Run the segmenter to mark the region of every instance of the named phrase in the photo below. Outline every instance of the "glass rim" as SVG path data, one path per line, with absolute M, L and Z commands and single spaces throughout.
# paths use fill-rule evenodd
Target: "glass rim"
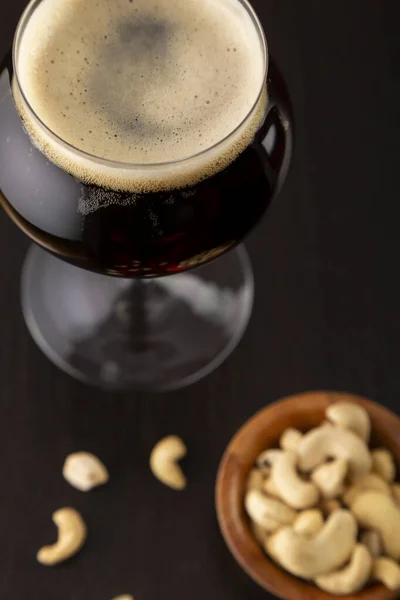
M 239 131 L 245 122 L 249 119 L 256 109 L 261 99 L 268 74 L 269 60 L 268 44 L 263 27 L 255 10 L 248 0 L 234 0 L 244 7 L 253 22 L 261 44 L 264 62 L 264 70 L 259 91 L 255 100 L 248 112 L 236 127 L 223 138 L 214 144 L 192 155 L 174 160 L 151 163 L 138 163 L 117 161 L 86 152 L 63 139 L 51 129 L 38 115 L 27 98 L 20 81 L 18 70 L 18 52 L 25 29 L 32 15 L 36 9 L 44 0 L 30 0 L 21 16 L 16 29 L 13 41 L 12 52 L 13 74 L 21 97 L 31 115 L 51 138 L 58 144 L 87 160 L 113 168 L 126 170 L 133 169 L 147 169 L 180 165 L 206 155 L 224 144 Z

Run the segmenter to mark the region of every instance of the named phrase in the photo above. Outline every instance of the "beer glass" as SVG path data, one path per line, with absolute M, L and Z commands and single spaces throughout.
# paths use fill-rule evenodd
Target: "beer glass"
M 22 272 L 22 305 L 27 327 L 38 345 L 55 364 L 77 379 L 111 390 L 141 389 L 169 390 L 193 383 L 219 366 L 236 347 L 246 329 L 253 303 L 253 277 L 246 250 L 239 244 L 263 216 L 286 180 L 292 153 L 292 114 L 286 86 L 274 62 L 270 60 L 263 28 L 247 0 L 229 0 L 230 8 L 242 11 L 254 36 L 253 58 L 262 66 L 262 76 L 246 111 L 230 131 L 229 108 L 218 119 L 228 119 L 223 137 L 189 146 L 197 151 L 180 155 L 166 145 L 159 161 L 116 160 L 114 154 L 120 149 L 108 130 L 95 132 L 105 140 L 98 155 L 52 128 L 37 108 L 49 104 L 44 85 L 35 96 L 27 85 L 33 63 L 23 49 L 30 25 L 49 0 L 32 0 L 21 18 L 15 36 L 13 49 L 0 66 L 0 203 L 17 226 L 35 243 L 29 252 Z M 153 52 L 163 32 L 155 17 L 146 16 L 121 28 L 122 48 L 136 49 L 129 69 L 145 63 L 139 52 Z M 71 66 L 60 58 L 64 51 L 57 48 L 59 62 L 55 67 L 49 45 L 46 49 L 50 69 L 59 76 Z M 74 94 L 63 90 L 59 111 L 69 108 L 65 96 Z M 208 118 L 209 100 L 195 112 Z M 159 90 L 174 73 L 160 73 Z M 141 128 L 143 144 L 154 145 Z M 154 105 L 144 106 L 144 111 L 153 114 Z M 113 85 L 114 73 L 111 69 L 109 86 Z M 127 111 L 121 99 L 121 114 Z M 202 135 L 211 138 L 209 128 Z M 198 77 L 204 89 L 201 70 Z

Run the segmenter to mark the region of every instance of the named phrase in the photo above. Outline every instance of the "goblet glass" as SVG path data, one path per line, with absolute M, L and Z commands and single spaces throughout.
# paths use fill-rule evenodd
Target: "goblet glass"
M 0 66 L 0 202 L 15 224 L 35 242 L 29 252 L 22 273 L 22 307 L 27 326 L 36 343 L 55 364 L 77 379 L 111 390 L 141 389 L 169 390 L 193 383 L 219 366 L 235 348 L 246 329 L 253 303 L 253 275 L 247 254 L 240 242 L 260 220 L 283 185 L 288 172 L 292 151 L 292 118 L 289 98 L 285 84 L 274 62 L 269 59 L 265 35 L 256 15 L 247 0 L 235 0 L 249 15 L 253 24 L 264 66 L 264 78 L 251 110 L 235 130 L 212 146 L 184 159 L 160 164 L 126 164 L 94 156 L 72 146 L 51 131 L 34 110 L 19 75 L 21 39 L 32 16 L 44 0 L 33 0 L 24 12 L 16 31 L 13 49 Z M 88 183 L 54 162 L 30 134 L 33 123 L 50 144 L 56 145 L 65 156 L 72 154 L 92 167 L 123 173 L 126 179 L 142 174 L 151 181 L 164 171 L 177 173 L 177 184 L 172 189 L 133 195 L 128 191 L 107 188 Z M 210 169 L 211 175 L 192 185 L 180 186 L 178 175 L 200 161 L 210 165 L 221 159 L 225 148 L 248 128 L 266 92 L 268 96 L 258 130 L 240 154 L 222 170 Z

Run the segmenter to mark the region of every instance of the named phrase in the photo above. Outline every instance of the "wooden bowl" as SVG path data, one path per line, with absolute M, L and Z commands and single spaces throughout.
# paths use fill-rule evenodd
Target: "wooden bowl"
M 223 457 L 218 474 L 216 488 L 216 500 L 217 514 L 222 533 L 229 548 L 236 560 L 242 567 L 260 586 L 284 600 L 332 600 L 333 596 L 302 580 L 298 579 L 281 569 L 267 557 L 253 536 L 244 509 L 244 497 L 247 476 L 261 450 L 271 447 L 277 447 L 280 436 L 285 429 L 291 427 L 306 431 L 318 425 L 324 420 L 326 407 L 340 399 L 357 403 L 365 407 L 371 417 L 372 429 L 371 446 L 380 446 L 388 448 L 394 455 L 397 465 L 400 465 L 400 420 L 397 416 L 381 406 L 364 398 L 345 393 L 329 392 L 309 392 L 288 397 L 261 410 L 242 427 L 230 443 Z M 390 591 L 380 584 L 375 584 L 360 592 L 352 595 L 340 596 L 348 600 L 387 600 L 399 597 L 399 592 Z

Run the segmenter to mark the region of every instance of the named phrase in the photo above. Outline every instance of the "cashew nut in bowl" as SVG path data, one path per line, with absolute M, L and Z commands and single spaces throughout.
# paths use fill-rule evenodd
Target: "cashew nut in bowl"
M 353 477 L 358 477 L 370 472 L 372 465 L 372 459 L 367 445 L 351 431 L 331 425 L 325 425 L 314 429 L 305 434 L 300 442 L 298 447 L 299 461 L 299 468 L 308 473 L 326 461 L 329 457 L 340 458 L 347 458 L 349 465 L 349 474 Z
M 263 473 L 260 469 L 256 468 L 252 468 L 248 476 L 247 483 L 247 490 L 254 489 L 261 489 L 263 486 L 265 478 L 264 477 Z
M 316 428 L 304 433 L 295 429 L 286 429 L 281 435 L 278 448 L 267 449 L 258 456 L 255 470 L 249 475 L 245 504 L 254 538 L 271 558 L 281 567 L 293 575 L 312 582 L 326 593 L 337 595 L 356 594 L 375 579 L 385 583 L 391 589 L 400 589 L 400 550 L 400 482 L 395 484 L 396 466 L 392 454 L 386 449 L 371 450 L 368 446 L 371 433 L 371 423 L 367 411 L 361 406 L 347 402 L 339 402 L 327 408 L 325 421 Z
M 324 519 L 322 514 L 320 510 L 316 509 L 310 509 L 299 513 L 294 522 L 293 527 L 294 531 L 300 535 L 307 537 L 313 537 L 319 533 L 323 527 L 324 523 Z
M 262 466 L 257 466 L 257 469 L 260 471 L 264 478 L 268 478 L 270 476 L 271 472 L 271 468 L 269 465 L 265 464 Z
M 298 430 L 293 428 L 290 428 L 285 430 L 280 439 L 280 446 L 282 450 L 296 451 L 299 443 L 304 435 Z
M 328 420 L 338 426 L 352 431 L 365 442 L 369 442 L 371 426 L 370 419 L 367 411 L 362 406 L 350 402 L 340 401 L 329 406 L 325 413 Z
M 272 466 L 272 480 L 278 491 L 280 496 L 289 507 L 296 509 L 305 509 L 314 506 L 318 501 L 319 495 L 319 491 L 317 487 L 314 483 L 305 481 L 300 478 L 297 472 L 296 467 L 298 459 L 298 455 L 292 451 L 282 451 Z
M 388 450 L 384 449 L 377 449 L 372 451 L 372 470 L 383 479 L 389 483 L 393 482 L 396 476 L 396 468 L 393 456 Z
M 93 454 L 86 452 L 78 452 L 69 455 L 65 461 L 63 469 L 63 475 L 67 482 L 78 490 L 87 492 L 95 487 L 108 483 L 109 478 L 109 474 L 107 469 L 103 463 Z
M 330 499 L 334 498 L 342 494 L 344 490 L 344 483 L 348 470 L 348 460 L 345 458 L 338 458 L 330 462 L 322 465 L 316 468 L 312 473 L 311 478 L 326 499 Z
M 245 507 L 248 514 L 251 519 L 265 530 L 269 532 L 275 531 L 278 527 L 292 523 L 296 516 L 296 512 L 278 500 L 266 496 L 261 492 L 257 490 L 250 490 L 245 497 Z
M 262 487 L 262 491 L 263 491 L 268 495 L 281 499 L 281 496 L 279 490 L 276 485 L 272 477 L 269 477 L 265 479 L 265 480 Z
M 269 472 L 272 466 L 280 455 L 282 451 L 278 449 L 269 449 L 264 451 L 257 457 L 256 462 L 257 466 L 261 469 L 268 469 L 265 473 Z
M 251 525 L 252 532 L 257 542 L 262 546 L 264 546 L 267 540 L 268 536 L 270 532 L 267 531 L 261 527 L 261 526 L 254 522 L 252 522 Z
M 374 560 L 372 571 L 372 576 L 375 581 L 379 581 L 389 589 L 392 590 L 400 590 L 400 566 L 393 560 L 389 558 L 385 557 L 381 557 Z
M 345 504 L 350 506 L 358 494 L 368 490 L 374 491 L 378 491 L 389 496 L 391 495 L 390 487 L 387 482 L 377 475 L 372 473 L 370 473 L 355 480 L 354 484 L 349 487 L 343 496 L 343 500 Z
M 373 558 L 377 558 L 377 557 L 381 556 L 383 550 L 381 536 L 377 531 L 373 530 L 367 530 L 362 533 L 360 537 L 360 542 L 365 545 Z
M 58 539 L 56 543 L 52 545 L 46 546 L 40 549 L 37 555 L 37 561 L 44 565 L 51 566 L 64 561 L 76 554 L 82 548 L 87 536 L 87 528 L 80 514 L 74 508 L 61 508 L 53 514 L 53 521 L 58 528 Z
M 319 533 L 313 538 L 308 539 L 298 534 L 289 526 L 281 528 L 267 539 L 266 550 L 270 556 L 285 569 L 294 575 L 307 579 L 314 579 L 321 575 L 327 574 L 341 567 L 349 558 L 356 544 L 357 528 L 356 520 L 350 512 L 345 510 L 338 510 L 330 516 Z
M 391 497 L 376 491 L 366 491 L 357 495 L 351 506 L 351 510 L 361 527 L 375 530 L 380 534 L 385 554 L 395 560 L 400 560 L 400 508 Z
M 323 515 L 326 517 L 330 516 L 332 514 L 336 511 L 341 509 L 342 507 L 341 503 L 336 499 L 324 499 L 318 504 L 317 508 L 321 510 Z
M 181 459 L 186 455 L 187 451 L 185 444 L 178 436 L 171 435 L 162 439 L 157 443 L 152 452 L 150 458 L 150 467 L 153 474 L 157 479 L 167 486 L 176 490 L 182 490 L 187 486 L 186 478 L 181 469 L 177 461 Z
M 330 594 L 339 595 L 351 594 L 359 591 L 365 586 L 369 579 L 371 574 L 373 560 L 367 548 L 361 544 L 356 544 L 351 556 L 349 564 L 340 570 L 324 575 L 319 576 L 315 579 L 315 583 L 322 589 Z

